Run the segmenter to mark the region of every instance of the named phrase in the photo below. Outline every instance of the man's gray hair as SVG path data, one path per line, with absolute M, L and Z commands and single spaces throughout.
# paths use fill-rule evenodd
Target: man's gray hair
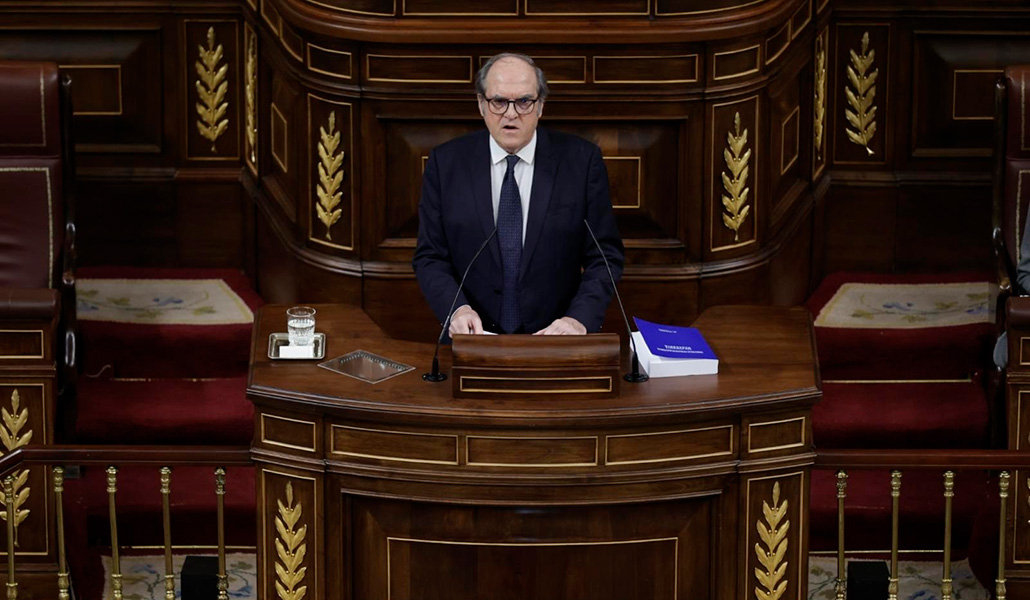
M 530 56 L 519 53 L 501 53 L 490 58 L 480 69 L 477 74 L 475 81 L 475 85 L 476 93 L 484 97 L 486 96 L 486 78 L 489 71 L 494 64 L 503 59 L 511 58 L 523 61 L 533 68 L 535 72 L 537 80 L 537 98 L 541 100 L 545 99 L 549 92 L 546 78 L 543 72 L 536 64 Z

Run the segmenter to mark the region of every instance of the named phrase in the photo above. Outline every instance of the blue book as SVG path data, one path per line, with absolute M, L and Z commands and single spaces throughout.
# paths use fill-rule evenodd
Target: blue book
M 697 328 L 657 324 L 634 317 L 634 321 L 639 331 L 632 334 L 636 343 L 638 356 L 641 365 L 651 377 L 662 377 L 718 373 L 718 359 Z

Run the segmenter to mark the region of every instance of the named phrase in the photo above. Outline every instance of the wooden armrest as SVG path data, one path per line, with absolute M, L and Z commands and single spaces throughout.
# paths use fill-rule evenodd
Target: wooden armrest
M 0 287 L 0 321 L 21 321 L 25 320 L 40 321 L 51 321 L 58 315 L 60 307 L 60 298 L 58 290 L 48 289 L 36 289 L 6 288 Z

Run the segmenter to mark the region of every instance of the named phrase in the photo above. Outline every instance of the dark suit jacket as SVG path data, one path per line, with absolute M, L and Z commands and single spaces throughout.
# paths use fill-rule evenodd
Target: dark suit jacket
M 621 276 L 624 260 L 623 247 L 612 211 L 607 173 L 597 146 L 574 136 L 538 127 L 536 153 L 528 219 L 520 268 L 520 303 L 525 331 L 530 334 L 567 315 L 579 320 L 591 333 L 599 330 L 613 291 L 606 268 L 585 226 L 586 218 L 605 252 L 616 280 Z M 486 129 L 445 143 L 433 150 L 425 167 L 419 210 L 419 234 L 413 264 L 422 292 L 441 323 L 446 321 L 460 279 L 475 253 L 495 227 L 491 196 L 489 133 Z M 455 308 L 467 303 L 481 316 L 485 329 L 497 332 L 501 309 L 502 270 L 499 244 L 495 236 L 471 269 Z

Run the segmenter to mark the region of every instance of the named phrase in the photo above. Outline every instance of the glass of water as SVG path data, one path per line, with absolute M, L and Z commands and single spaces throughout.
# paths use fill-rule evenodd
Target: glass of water
M 290 346 L 308 346 L 313 343 L 315 328 L 315 309 L 307 306 L 298 306 L 287 309 L 287 322 L 288 338 Z

